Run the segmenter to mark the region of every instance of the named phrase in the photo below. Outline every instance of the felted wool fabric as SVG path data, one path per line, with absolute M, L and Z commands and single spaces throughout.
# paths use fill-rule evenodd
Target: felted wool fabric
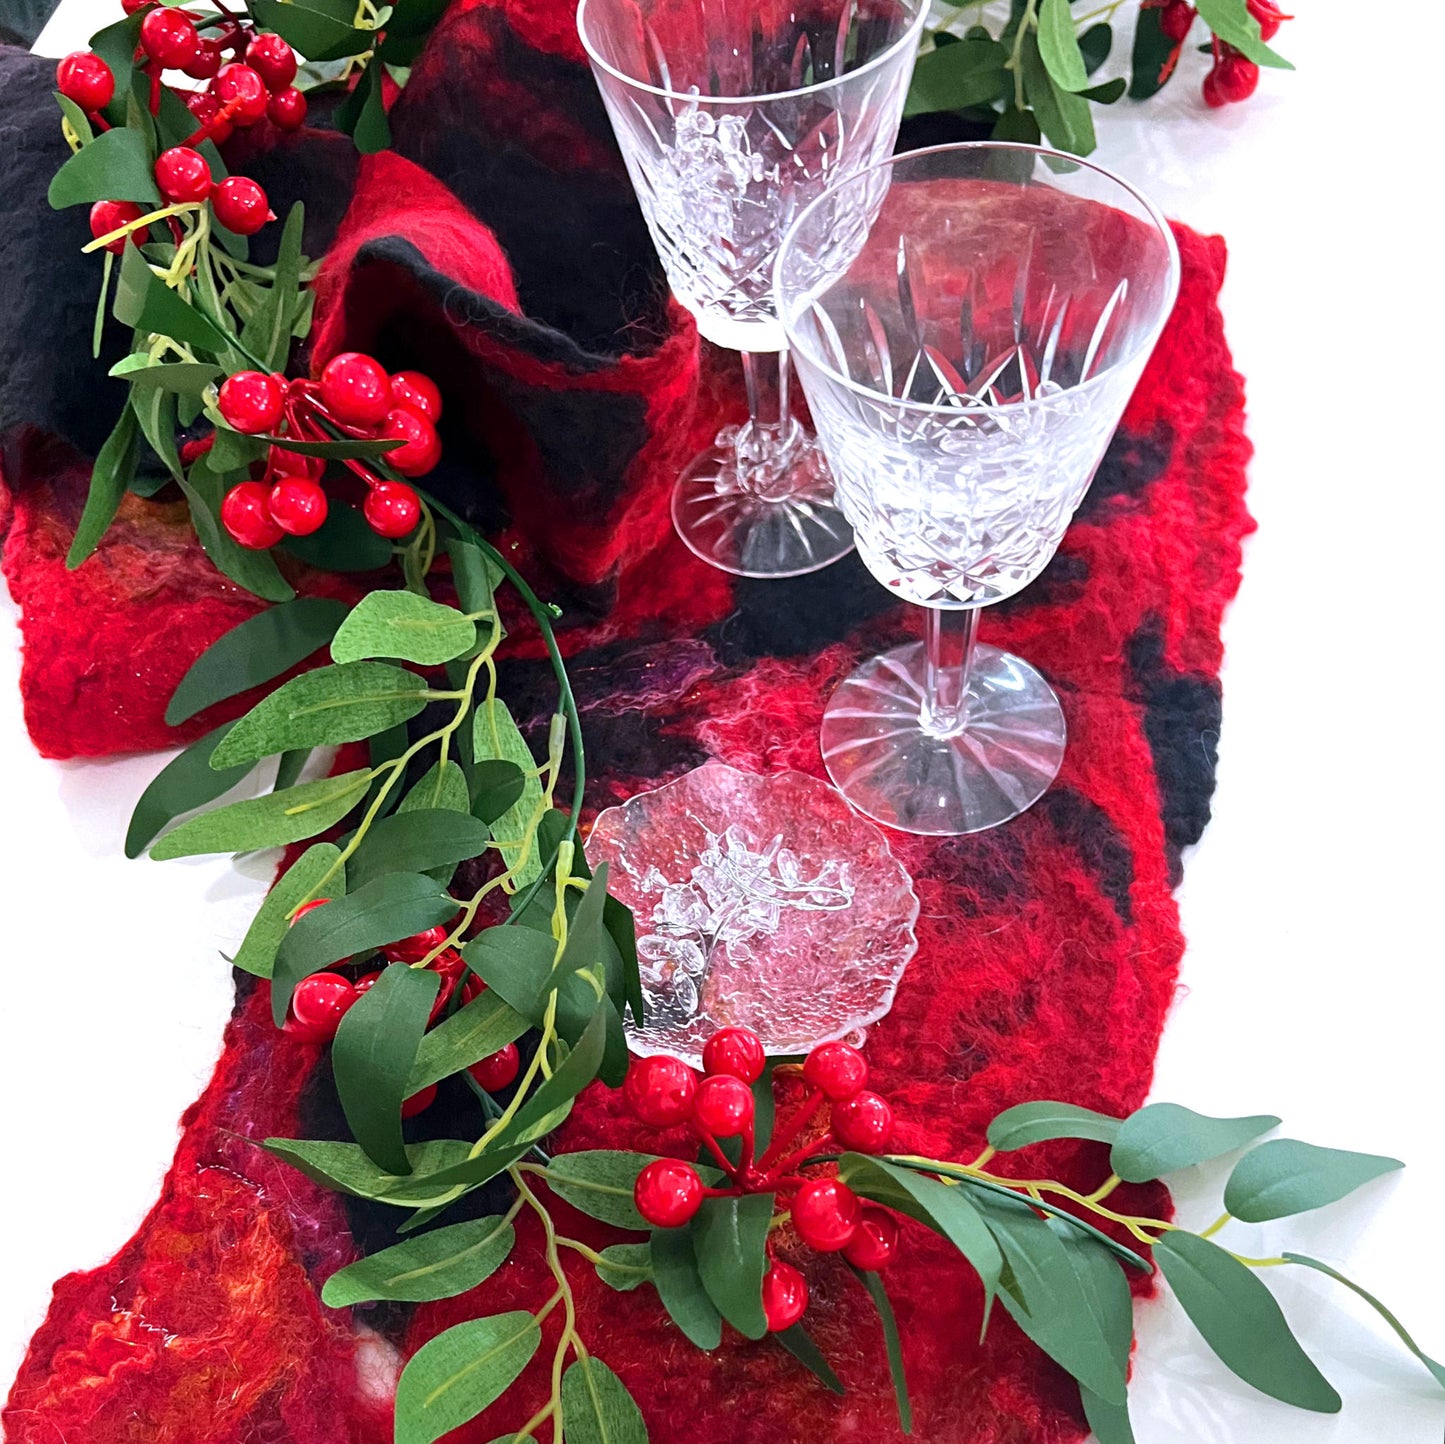
M 823 700 L 860 658 L 919 634 L 919 613 L 896 605 L 853 559 L 791 582 L 737 581 L 700 564 L 670 534 L 666 489 L 690 453 L 741 406 L 732 359 L 699 351 L 692 325 L 668 300 L 563 2 L 462 3 L 451 8 L 392 113 L 397 153 L 358 163 L 335 134 L 312 128 L 233 159 L 281 202 L 305 192 L 312 253 L 326 250 L 311 363 L 349 345 L 435 373 L 446 395 L 441 491 L 497 537 L 541 591 L 564 602 L 563 641 L 588 743 L 588 815 L 713 757 L 759 772 L 794 767 L 822 775 L 817 735 Z M 1242 396 L 1215 305 L 1225 248 L 1179 227 L 1184 282 L 1176 311 L 1062 550 L 1035 586 L 983 616 L 982 635 L 1038 664 L 1060 693 L 1071 738 L 1060 780 L 1033 809 L 1003 828 L 955 841 L 892 836 L 920 894 L 919 951 L 867 1048 L 876 1088 L 894 1101 L 900 1150 L 966 1160 L 1001 1107 L 1050 1096 L 1117 1113 L 1143 1102 L 1183 946 L 1173 897 L 1181 851 L 1206 824 L 1219 719 L 1220 617 L 1236 586 L 1245 513 Z M 242 976 L 217 1075 L 192 1110 L 160 1202 L 111 1263 L 61 1280 L 3 1417 L 13 1443 L 382 1444 L 401 1361 L 460 1318 L 540 1306 L 553 1289 L 529 1214 L 509 1262 L 473 1294 L 438 1304 L 327 1310 L 317 1293 L 334 1269 L 388 1242 L 397 1216 L 321 1190 L 247 1141 L 271 1135 L 342 1136 L 325 1053 L 271 1028 L 266 987 Z M 0 175 L 25 220 L 23 250 L 3 236 L 1 262 L 29 278 L 20 315 L 0 319 L 0 463 L 9 492 L 5 574 L 25 613 L 27 721 L 41 750 L 65 757 L 171 744 L 216 724 L 252 699 L 213 709 L 184 732 L 163 726 L 163 703 L 192 656 L 259 605 L 208 567 L 174 503 L 128 500 L 117 530 L 78 573 L 62 566 L 105 417 L 94 417 L 83 215 L 43 213 L 43 187 L 58 159 L 48 66 L 0 53 L 0 125 L 19 138 Z M 860 1289 L 836 1262 L 785 1246 L 813 1287 L 806 1325 L 849 1388 L 835 1399 L 779 1346 L 728 1337 L 714 1355 L 699 1354 L 669 1322 L 650 1286 L 619 1296 L 569 1254 L 581 1335 L 637 1398 L 655 1444 L 788 1444 L 821 1437 L 889 1442 L 899 1436 L 878 1326 Z M 1062 1444 L 1084 1436 L 1076 1388 L 998 1312 L 981 1346 L 978 1284 L 950 1249 L 911 1223 L 887 1282 L 899 1316 L 920 1438 L 935 1444 Z M 594 1084 L 552 1146 L 689 1150 L 683 1136 L 645 1133 L 608 1089 Z M 516 624 L 500 683 L 519 718 L 542 735 L 553 698 L 540 646 Z M 453 1437 L 482 1444 L 517 1428 L 546 1397 L 549 1345 L 501 1402 Z M 1052 1144 L 1011 1165 L 1091 1188 L 1108 1172 L 1098 1145 Z M 446 1086 L 410 1136 L 474 1136 L 480 1120 L 467 1090 Z M 622 1237 L 556 1203 L 564 1231 L 598 1246 Z M 298 587 L 347 594 L 352 583 L 295 569 Z M 493 1210 L 506 1194 L 497 1183 L 447 1218 Z M 1160 1189 L 1121 1190 L 1126 1206 L 1167 1208 Z

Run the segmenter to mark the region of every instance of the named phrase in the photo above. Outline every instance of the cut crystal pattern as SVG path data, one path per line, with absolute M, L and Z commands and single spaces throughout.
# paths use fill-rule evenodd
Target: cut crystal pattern
M 589 842 L 589 854 L 611 864 L 611 888 L 634 912 L 647 1017 L 642 1028 L 629 1024 L 629 1044 L 639 1053 L 667 1052 L 698 1062 L 704 1041 L 719 1027 L 737 1023 L 755 1029 L 771 1053 L 799 1052 L 824 1039 L 844 1036 L 884 1015 L 916 943 L 912 927 L 919 907 L 909 878 L 878 829 L 852 811 L 827 784 L 798 772 L 759 776 L 713 762 L 599 815 Z

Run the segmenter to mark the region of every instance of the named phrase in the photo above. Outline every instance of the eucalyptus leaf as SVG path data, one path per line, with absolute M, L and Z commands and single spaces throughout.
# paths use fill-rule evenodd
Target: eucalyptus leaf
M 264 291 L 260 305 L 246 321 L 241 332 L 241 343 L 246 352 L 260 358 L 268 371 L 284 370 L 289 356 L 292 330 L 292 315 L 295 309 L 304 259 L 301 252 L 304 226 L 304 205 L 298 201 L 290 208 L 280 236 L 271 284 Z
M 655 1229 L 651 1236 L 650 1245 L 655 1287 L 670 1317 L 692 1344 L 705 1351 L 716 1349 L 721 1344 L 722 1316 L 706 1291 L 700 1276 L 691 1232 L 685 1228 Z
M 210 363 L 164 362 L 151 359 L 147 352 L 129 354 L 109 370 L 109 376 L 127 380 L 133 385 L 145 389 L 151 388 L 182 394 L 199 395 L 223 374 L 220 367 Z
M 224 766 L 248 759 L 253 760 L 298 747 L 325 745 L 360 740 L 409 720 L 425 708 L 429 695 L 426 679 L 403 668 L 375 661 L 321 667 L 294 678 L 266 697 L 237 722 L 213 760 L 213 765 Z
M 518 1311 L 459 1323 L 429 1341 L 408 1361 L 397 1384 L 395 1398 L 395 1444 L 428 1444 L 467 1422 L 500 1397 L 523 1370 L 541 1344 L 541 1331 L 534 1317 L 528 1312 Z
M 102 446 L 92 470 L 87 498 L 66 559 L 66 566 L 72 570 L 80 566 L 95 550 L 110 525 L 135 474 L 139 453 L 139 427 L 129 396 L 112 431 Z
M 215 566 L 225 575 L 255 595 L 269 601 L 284 602 L 294 598 L 294 590 L 281 575 L 270 552 L 243 548 L 233 540 L 220 524 L 219 515 L 222 498 L 222 483 L 220 477 L 203 464 L 204 457 L 179 481 L 188 502 L 193 525 L 199 541 Z
M 131 408 L 135 414 L 145 440 L 176 481 L 183 480 L 176 439 L 176 432 L 178 427 L 176 397 L 159 389 L 132 389 Z
M 527 780 L 522 770 L 516 763 L 500 759 L 491 759 L 475 763 L 472 769 L 473 785 L 472 813 L 490 826 L 506 815 L 520 800 L 527 789 Z
M 446 549 L 452 565 L 453 580 L 462 608 L 469 613 L 486 611 L 495 608 L 494 596 L 496 587 L 501 583 L 503 575 L 479 548 L 460 538 L 453 538 L 446 541 Z
M 440 809 L 469 814 L 471 805 L 466 775 L 456 762 L 449 760 L 434 764 L 408 792 L 398 808 L 400 814 Z
M 1107 22 L 1100 22 L 1090 27 L 1079 35 L 1079 47 L 1083 56 L 1086 70 L 1091 75 L 1101 66 L 1108 57 L 1112 47 L 1113 33 L 1111 25 Z
M 1294 66 L 1263 42 L 1259 21 L 1250 12 L 1245 0 L 1196 0 L 1196 9 L 1211 31 L 1227 44 L 1242 52 L 1246 57 L 1261 66 L 1292 70 Z
M 52 93 L 82 148 L 93 141 L 95 132 L 85 111 L 75 102 L 58 91 Z
M 1178 1170 L 1210 1160 L 1241 1147 L 1279 1124 L 1280 1119 L 1269 1115 L 1225 1119 L 1211 1118 L 1172 1103 L 1155 1103 L 1136 1111 L 1121 1126 L 1111 1152 L 1111 1168 L 1123 1181 L 1134 1183 L 1149 1181 Z
M 1129 94 L 1132 99 L 1148 99 L 1158 92 L 1174 73 L 1178 45 L 1163 33 L 1161 23 L 1162 7 L 1141 7 L 1137 15 L 1132 49 Z
M 354 1139 L 377 1165 L 395 1176 L 411 1171 L 402 1136 L 401 1106 L 408 1095 L 408 1080 L 442 979 L 436 972 L 396 963 L 388 966 L 342 1018 L 331 1047 L 331 1064 L 342 1109 Z
M 288 437 L 262 435 L 251 439 L 261 442 L 263 448 L 274 445 L 304 456 L 318 457 L 329 460 L 370 459 L 381 457 L 404 443 L 396 438 L 357 439 L 317 441 Z
M 656 1160 L 656 1155 L 616 1150 L 587 1150 L 558 1153 L 546 1169 L 546 1183 L 557 1195 L 582 1212 L 618 1228 L 647 1232 L 650 1226 L 637 1211 L 633 1200 L 634 1186 L 641 1170 Z
M 242 852 L 285 845 L 312 837 L 341 820 L 363 796 L 370 779 L 370 770 L 363 769 L 292 787 L 283 792 L 238 802 L 188 820 L 159 840 L 151 849 L 152 858 L 162 860 L 209 853 Z
M 1226 1211 L 1244 1222 L 1257 1223 L 1317 1209 L 1340 1200 L 1369 1181 L 1405 1166 L 1394 1158 L 1323 1148 L 1290 1139 L 1276 1139 L 1260 1144 L 1238 1162 L 1223 1192 Z
M 333 1309 L 379 1300 L 429 1302 L 451 1297 L 472 1289 L 492 1275 L 510 1254 L 515 1242 L 514 1228 L 504 1217 L 493 1215 L 453 1224 L 414 1237 L 357 1261 L 333 1274 L 322 1288 L 322 1301 Z
M 300 748 L 283 753 L 279 758 L 273 790 L 278 792 L 293 786 L 298 782 L 307 763 L 313 754 L 313 748 Z
M 1063 1246 L 1093 1316 L 1099 1321 L 1104 1337 L 1122 1374 L 1127 1374 L 1133 1338 L 1133 1313 L 1131 1292 L 1117 1262 L 1106 1251 L 1057 1220 L 1050 1223 Z M 1122 1401 L 1106 1400 L 1081 1384 L 1081 1402 L 1098 1444 L 1135 1444 L 1126 1396 Z
M 389 123 L 383 100 L 381 66 L 373 65 L 368 67 L 349 96 L 335 114 L 338 127 L 351 135 L 358 151 L 363 154 L 373 154 L 389 148 L 391 141 Z
M 228 723 L 209 732 L 188 747 L 163 768 L 144 791 L 133 812 L 125 841 L 125 856 L 136 859 L 163 829 L 180 815 L 219 797 L 249 772 L 253 764 L 244 764 L 218 772 L 210 767 L 211 756 L 232 725 Z
M 532 824 L 543 804 L 543 792 L 535 761 L 505 702 L 496 697 L 478 706 L 474 719 L 472 742 L 474 755 L 478 763 L 493 759 L 511 762 L 524 772 L 523 793 L 512 806 L 492 823 L 492 833 L 507 866 L 516 869 L 517 888 L 525 887 L 542 874 L 545 864 L 532 840 Z
M 906 1435 L 911 1435 L 913 1422 L 911 1403 L 907 1382 L 901 1343 L 895 1315 L 878 1273 L 851 1268 L 869 1294 L 879 1315 L 884 1335 L 890 1373 L 894 1387 L 901 1431 Z
M 341 868 L 334 868 L 340 857 L 340 850 L 333 844 L 325 842 L 311 845 L 291 866 L 266 896 L 252 922 L 231 964 L 258 977 L 270 978 L 276 953 L 289 928 L 289 915 L 294 908 L 307 899 L 328 873 L 333 874 L 328 886 L 334 894 L 345 886 Z
M 555 955 L 555 943 L 550 933 L 542 934 L 527 927 L 490 927 L 464 945 L 462 952 L 468 967 L 520 1014 L 536 1022 L 541 1021 L 542 989 L 551 974 Z
M 136 330 L 166 336 L 213 354 L 223 354 L 230 344 L 226 336 L 200 311 L 186 302 L 179 293 L 168 288 L 151 270 L 145 258 L 137 247 L 128 244 L 123 251 L 114 307 L 116 318 Z M 103 140 L 112 135 L 132 135 L 131 130 L 111 130 L 72 159 L 77 161 L 98 154 Z
M 149 145 L 140 131 L 125 127 L 115 127 L 102 133 L 63 163 L 51 179 L 47 196 L 50 206 L 55 209 L 105 200 L 131 201 L 154 207 L 163 204 L 154 177 L 154 158 Z M 140 256 L 134 247 L 128 245 L 126 250 Z
M 476 642 L 476 624 L 454 608 L 433 601 L 409 591 L 372 591 L 354 608 L 332 641 L 332 660 L 342 664 L 369 658 L 397 658 L 421 665 L 439 665 L 467 652 Z
M 1261 1392 L 1297 1407 L 1321 1413 L 1337 1413 L 1342 1406 L 1341 1398 L 1299 1346 L 1279 1306 L 1267 1287 L 1248 1267 L 1211 1242 L 1182 1230 L 1171 1230 L 1156 1243 L 1153 1256 L 1183 1308 L 1212 1350 L 1231 1371 Z
M 561 1393 L 567 1444 L 647 1444 L 648 1434 L 640 1410 L 628 1391 L 612 1370 L 589 1354 L 579 1358 L 567 1368 L 562 1378 Z
M 1011 76 L 1004 66 L 1009 57 L 1006 47 L 991 39 L 976 38 L 938 47 L 918 56 L 904 110 L 905 117 L 938 112 L 956 111 L 979 105 L 990 105 L 1004 97 L 1011 90 Z
M 427 1187 L 426 1174 L 454 1165 L 467 1157 L 472 1145 L 464 1140 L 442 1139 L 407 1145 L 407 1154 L 414 1176 L 393 1176 L 378 1167 L 355 1142 L 274 1138 L 264 1140 L 264 1148 L 324 1187 L 372 1201 L 407 1206 L 423 1205 L 435 1197 L 450 1197 L 453 1190 Z
M 490 989 L 465 1004 L 425 1034 L 420 1044 L 406 1092 L 408 1097 L 428 1086 L 450 1076 L 491 1055 L 523 1035 L 531 1024 Z
M 270 681 L 325 647 L 348 612 L 344 603 L 327 599 L 306 597 L 273 606 L 238 624 L 215 641 L 195 660 L 182 678 L 167 705 L 165 720 L 172 725 L 178 725 L 218 702 Z
M 250 12 L 260 27 L 277 32 L 308 61 L 329 61 L 367 53 L 377 41 L 377 31 L 353 27 L 327 13 L 324 9 L 281 0 L 248 0 Z
M 486 826 L 467 813 L 441 809 L 413 809 L 374 821 L 347 864 L 348 884 L 355 889 L 387 873 L 424 872 L 480 856 L 490 841 Z
M 772 1215 L 773 1195 L 764 1193 L 705 1198 L 690 1226 L 699 1275 L 709 1298 L 727 1321 L 748 1339 L 761 1339 L 768 1331 L 761 1300 L 761 1287 L 766 1265 L 765 1245 Z
M 1051 78 L 1061 90 L 1076 92 L 1084 90 L 1088 84 L 1088 75 L 1076 33 L 1069 0 L 1041 0 L 1037 13 L 1039 51 Z
M 1013 1151 L 1035 1143 L 1059 1139 L 1079 1139 L 1113 1143 L 1122 1125 L 1122 1119 L 1070 1104 L 1051 1101 L 1039 1101 L 1014 1106 L 997 1115 L 988 1126 L 987 1135 L 989 1144 L 999 1152 Z
M 1027 98 L 1035 113 L 1043 133 L 1057 148 L 1085 157 L 1095 149 L 1096 141 L 1089 101 L 1056 85 L 1042 58 L 1037 38 L 1031 31 L 1023 38 L 1020 60 Z
M 627 1243 L 608 1246 L 601 1251 L 602 1262 L 595 1265 L 599 1279 L 609 1287 L 619 1292 L 627 1292 L 653 1280 L 650 1244 Z
M 801 1363 L 833 1393 L 842 1396 L 847 1391 L 811 1336 L 805 1331 L 801 1324 L 795 1324 L 787 1329 L 772 1334 L 777 1342 Z

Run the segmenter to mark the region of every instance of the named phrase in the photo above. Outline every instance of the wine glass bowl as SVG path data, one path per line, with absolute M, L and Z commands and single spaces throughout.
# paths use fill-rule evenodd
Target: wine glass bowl
M 1035 147 L 985 142 L 899 156 L 843 183 L 800 214 L 778 257 L 779 307 L 840 501 L 866 566 L 893 593 L 928 608 L 925 643 L 875 659 L 842 685 L 825 714 L 822 748 L 831 776 L 860 811 L 904 830 L 955 835 L 1007 821 L 1041 795 L 1060 765 L 1066 735 L 1062 711 L 1048 684 L 1026 663 L 976 643 L 977 608 L 1013 595 L 1035 579 L 1056 550 L 1130 397 L 1178 290 L 1178 257 L 1167 222 L 1127 184 L 1085 161 Z
M 893 149 L 927 0 L 815 0 L 811 5 L 740 0 L 581 0 L 577 24 L 640 204 L 671 287 L 710 342 L 743 352 L 751 419 L 720 434 L 715 445 L 688 469 L 674 497 L 674 517 L 685 542 L 707 561 L 744 576 L 786 576 L 814 570 L 851 549 L 849 530 L 834 506 L 824 458 L 788 406 L 789 369 L 773 294 L 773 265 L 783 234 L 796 215 L 829 185 L 885 158 Z

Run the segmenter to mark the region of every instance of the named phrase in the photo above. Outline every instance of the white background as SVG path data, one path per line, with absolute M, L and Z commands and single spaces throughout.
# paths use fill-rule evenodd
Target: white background
M 1445 793 L 1442 788 L 1436 540 L 1441 532 L 1439 171 L 1434 155 L 1436 56 L 1445 53 L 1445 7 L 1408 0 L 1382 7 L 1300 0 L 1304 14 L 1278 37 L 1297 74 L 1267 73 L 1249 105 L 1209 113 L 1197 96 L 1202 56 L 1154 103 L 1121 106 L 1101 121 L 1098 159 L 1140 184 L 1172 215 L 1227 237 L 1232 255 L 1223 303 L 1237 364 L 1247 377 L 1254 459 L 1249 502 L 1261 529 L 1247 544 L 1243 589 L 1226 622 L 1225 712 L 1215 819 L 1189 863 L 1181 899 L 1188 945 L 1179 1000 L 1163 1041 L 1154 1095 L 1219 1115 L 1278 1112 L 1290 1137 L 1404 1157 L 1410 1168 L 1317 1215 L 1226 1234 L 1235 1250 L 1260 1256 L 1287 1248 L 1325 1259 L 1385 1298 L 1428 1351 L 1445 1358 L 1440 1002 L 1442 949 L 1436 923 Z M 9 1254 L 0 1306 L 0 1375 L 9 1380 L 62 1272 L 98 1265 L 128 1238 L 156 1197 L 177 1138 L 176 1121 L 213 1069 L 232 993 L 218 950 L 237 941 L 260 895 L 266 868 L 219 861 L 127 862 L 120 851 L 129 811 L 160 758 L 58 764 L 37 758 L 21 725 L 14 604 L 0 598 L 0 728 L 8 797 L 0 846 L 8 925 L 0 1051 Z M 1138 1444 L 1442 1444 L 1445 1396 L 1364 1307 L 1319 1275 L 1269 1271 L 1297 1333 L 1347 1400 L 1339 1417 L 1307 1416 L 1254 1393 L 1213 1361 L 1171 1302 L 1143 1307 L 1133 1395 Z M 66 0 L 39 48 L 59 56 L 111 16 L 96 0 Z M 1179 1193 L 1183 1220 L 1198 1227 L 1218 1213 L 1218 1173 L 1200 1169 Z

